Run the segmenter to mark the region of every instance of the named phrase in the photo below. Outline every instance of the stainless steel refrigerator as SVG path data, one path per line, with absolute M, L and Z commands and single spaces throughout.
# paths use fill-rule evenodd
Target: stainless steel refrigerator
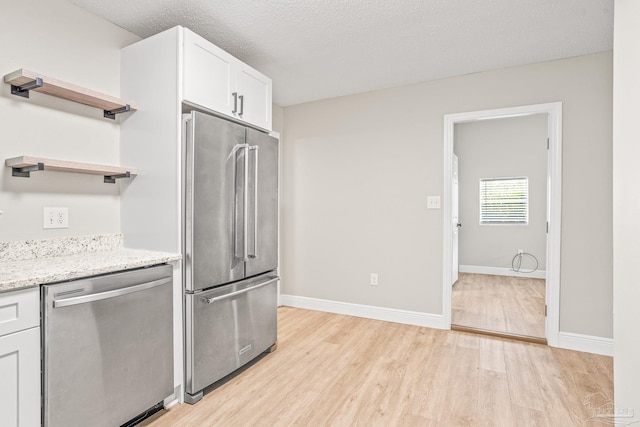
M 185 320 L 186 391 L 185 402 L 195 403 L 202 398 L 203 389 L 221 379 L 266 351 L 273 349 L 277 340 L 276 331 L 278 239 L 278 140 L 260 131 L 217 117 L 198 112 L 193 112 L 184 117 L 185 160 L 184 188 Z

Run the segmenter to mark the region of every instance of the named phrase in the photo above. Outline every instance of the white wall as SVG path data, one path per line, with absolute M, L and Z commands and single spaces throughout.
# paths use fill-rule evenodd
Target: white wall
M 463 224 L 459 231 L 459 265 L 505 268 L 511 268 L 513 258 L 520 248 L 538 258 L 538 270 L 545 271 L 546 262 L 547 148 L 547 115 L 532 115 L 521 117 L 497 119 L 455 124 L 454 134 L 454 151 L 459 157 L 459 222 Z M 501 177 L 527 177 L 529 186 L 529 223 L 525 225 L 479 225 L 479 180 L 483 178 L 497 178 Z M 523 270 L 529 270 L 533 265 L 527 257 L 523 262 Z
M 638 165 L 640 157 L 640 129 L 637 124 L 640 111 L 640 27 L 640 3 L 636 0 L 615 0 L 614 43 L 614 96 L 613 117 L 614 143 L 613 150 L 614 180 L 613 195 L 614 229 L 614 370 L 615 400 L 618 407 L 635 410 L 635 420 L 640 419 L 640 371 L 638 367 L 638 356 L 640 352 L 640 334 L 637 327 L 640 323 L 640 291 L 637 264 L 640 253 L 640 200 L 638 188 L 640 181 L 640 169 Z
M 273 103 L 272 108 L 272 125 L 273 131 L 282 134 L 284 125 L 283 121 L 284 119 L 283 115 L 284 115 L 284 108 Z
M 287 107 L 284 111 L 283 177 L 282 282 L 284 294 L 438 314 L 442 313 L 442 210 L 426 210 L 426 196 L 443 194 L 443 116 L 447 114 L 559 101 L 563 102 L 563 208 L 560 331 L 605 337 L 612 337 L 612 232 L 611 227 L 612 53 L 604 53 L 570 59 L 492 71 Z M 379 273 L 379 287 L 369 286 L 369 275 Z
M 4 241 L 120 232 L 119 184 L 103 184 L 102 177 L 58 172 L 34 172 L 29 179 L 12 177 L 10 168 L 4 167 L 4 159 L 24 155 L 106 164 L 119 164 L 119 125 L 113 121 L 103 118 L 100 110 L 45 95 L 32 92 L 29 100 L 10 95 L 10 86 L 3 81 L 0 86 L 0 159 L 3 164 L 0 177 L 0 240 Z M 0 76 L 22 68 L 30 69 L 61 80 L 118 97 L 120 85 L 120 48 L 135 41 L 138 37 L 100 18 L 94 16 L 65 0 L 25 0 L 18 2 L 3 2 L 0 18 Z M 42 230 L 42 210 L 44 206 L 69 207 L 69 228 L 60 230 Z

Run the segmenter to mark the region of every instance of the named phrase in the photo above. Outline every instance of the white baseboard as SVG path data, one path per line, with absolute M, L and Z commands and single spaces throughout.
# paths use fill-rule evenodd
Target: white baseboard
M 180 398 L 176 395 L 175 394 L 163 400 L 163 405 L 164 409 L 168 409 L 173 406 L 177 404 L 183 403 Z
M 449 329 L 449 325 L 445 325 L 444 319 L 443 315 L 439 315 L 426 313 L 357 304 L 304 297 L 283 294 L 279 296 L 281 305 L 346 315 L 405 324 L 421 326 L 439 329 Z
M 542 279 L 546 279 L 546 271 L 542 270 L 537 270 L 532 273 L 524 273 L 516 272 L 509 268 L 488 267 L 484 266 L 463 265 L 459 265 L 459 272 L 464 273 L 470 273 L 492 275 L 535 278 Z
M 561 348 L 602 355 L 613 356 L 613 339 L 579 334 L 566 332 L 559 332 L 558 347 Z
M 313 298 L 282 294 L 278 297 L 280 305 L 353 316 L 398 323 L 414 325 L 440 329 L 450 329 L 449 325 L 445 325 L 444 318 L 440 315 L 395 309 Z M 565 332 L 559 332 L 558 343 L 557 347 L 572 350 L 609 356 L 613 356 L 613 339 Z
M 165 398 L 164 404 L 164 408 L 167 409 L 177 404 L 182 403 L 179 399 L 174 396 L 170 397 L 172 398 L 166 399 Z

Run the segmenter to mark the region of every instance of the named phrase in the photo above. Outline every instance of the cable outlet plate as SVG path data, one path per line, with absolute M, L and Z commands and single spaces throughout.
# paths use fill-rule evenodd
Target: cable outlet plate
M 370 276 L 370 285 L 373 286 L 378 286 L 378 274 L 376 273 L 371 273 Z
M 43 207 L 43 229 L 55 229 L 68 228 L 68 208 L 64 207 Z
M 441 207 L 441 201 L 440 196 L 428 196 L 427 199 L 427 208 L 430 209 L 440 209 Z

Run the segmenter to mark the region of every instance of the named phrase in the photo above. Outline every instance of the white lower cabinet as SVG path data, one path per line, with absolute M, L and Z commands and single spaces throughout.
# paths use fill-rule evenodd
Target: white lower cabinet
M 41 400 L 40 325 L 39 287 L 29 289 L 12 291 L 0 294 L 0 426 L 5 427 L 32 427 L 41 425 Z
M 24 427 L 39 426 L 41 422 L 40 399 L 40 327 L 36 327 L 22 331 L 0 337 L 0 425 L 10 427 Z

